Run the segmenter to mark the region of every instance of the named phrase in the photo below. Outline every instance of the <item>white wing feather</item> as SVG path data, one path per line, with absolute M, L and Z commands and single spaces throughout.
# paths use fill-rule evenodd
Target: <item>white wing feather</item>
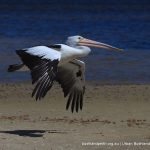
M 36 47 L 26 48 L 22 50 L 26 50 L 26 53 L 36 56 L 42 57 L 44 59 L 48 59 L 52 61 L 58 59 L 59 61 L 61 57 L 61 53 L 60 52 L 48 47 L 44 46 L 34 46 Z

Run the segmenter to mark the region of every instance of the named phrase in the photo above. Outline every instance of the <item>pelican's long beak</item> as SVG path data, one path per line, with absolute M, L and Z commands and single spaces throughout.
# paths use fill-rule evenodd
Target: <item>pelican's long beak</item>
M 119 51 L 123 51 L 123 49 L 117 48 L 113 46 L 103 43 L 91 40 L 84 38 L 82 39 L 80 39 L 78 44 L 81 45 L 85 46 L 89 46 L 99 48 L 111 50 Z

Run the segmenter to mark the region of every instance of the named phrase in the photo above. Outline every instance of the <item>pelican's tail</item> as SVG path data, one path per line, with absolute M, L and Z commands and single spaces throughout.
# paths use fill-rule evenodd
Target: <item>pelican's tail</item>
M 12 72 L 16 71 L 20 69 L 25 65 L 23 64 L 12 64 L 14 65 L 9 65 L 7 72 L 8 70 L 8 72 Z

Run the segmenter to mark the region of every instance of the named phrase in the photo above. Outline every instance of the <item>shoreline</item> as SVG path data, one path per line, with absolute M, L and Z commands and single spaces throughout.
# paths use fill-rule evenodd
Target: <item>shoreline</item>
M 63 93 L 59 85 L 56 85 L 49 91 L 44 99 L 40 101 L 35 101 L 35 99 L 31 97 L 31 93 L 34 87 L 28 82 L 22 83 L 12 84 L 13 83 L 0 84 L 0 149 L 10 150 L 10 146 L 12 150 L 27 150 L 34 149 L 38 150 L 57 149 L 73 150 L 78 149 L 84 150 L 99 149 L 110 149 L 108 148 L 121 149 L 119 147 L 107 145 L 95 146 L 82 145 L 82 142 L 112 142 L 149 142 L 150 118 L 149 119 L 150 109 L 150 85 L 100 85 L 87 82 L 86 91 L 84 101 L 83 110 L 72 114 L 70 110 L 65 111 L 66 100 L 63 96 Z M 122 145 L 121 148 L 124 149 L 137 148 L 132 145 Z M 138 149 L 147 149 L 150 147 L 142 145 L 143 146 L 137 146 Z

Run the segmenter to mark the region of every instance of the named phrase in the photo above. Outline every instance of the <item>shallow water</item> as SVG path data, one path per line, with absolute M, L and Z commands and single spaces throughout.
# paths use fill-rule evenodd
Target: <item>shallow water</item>
M 104 83 L 113 84 L 132 83 L 139 84 L 150 83 L 150 43 L 149 45 L 150 37 L 150 4 L 146 0 L 142 3 L 139 1 L 133 2 L 127 1 L 123 3 L 110 3 L 111 1 L 104 2 L 96 0 L 91 2 L 87 0 L 86 2 L 77 0 L 73 5 L 70 1 L 62 2 L 64 1 L 57 1 L 47 2 L 46 0 L 37 2 L 33 0 L 31 1 L 23 1 L 19 3 L 14 0 L 10 2 L 1 1 L 0 10 L 0 64 L 0 82 L 12 82 L 29 80 L 30 75 L 26 73 L 15 73 L 11 74 L 6 72 L 8 65 L 19 62 L 18 58 L 15 53 L 16 49 L 38 45 L 47 45 L 55 43 L 64 43 L 67 37 L 67 36 L 80 34 L 85 37 L 110 44 L 124 49 L 123 53 L 112 52 L 96 49 L 92 49 L 92 53 L 88 57 L 84 59 L 87 62 L 86 75 L 87 80 L 95 80 Z

